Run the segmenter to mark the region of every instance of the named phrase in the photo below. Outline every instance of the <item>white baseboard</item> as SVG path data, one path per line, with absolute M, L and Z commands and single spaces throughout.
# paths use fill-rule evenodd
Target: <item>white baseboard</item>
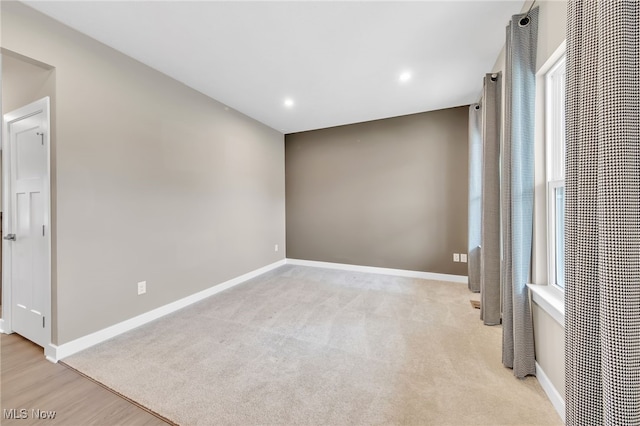
M 260 275 L 285 264 L 315 267 L 362 272 L 390 275 L 415 278 L 463 283 L 468 283 L 468 278 L 463 276 L 394 269 L 324 262 L 290 259 L 284 259 L 214 286 L 199 292 L 114 325 L 58 346 L 52 344 L 45 347 L 45 357 L 52 362 L 56 362 L 69 356 L 164 316 Z M 0 318 L 0 331 L 3 323 Z
M 64 358 L 140 326 L 176 311 L 248 280 L 254 278 L 271 270 L 286 264 L 286 260 L 284 259 L 279 261 L 255 270 L 191 295 L 114 325 L 58 346 L 52 344 L 50 347 L 45 348 L 45 355 L 48 360 L 52 362 L 56 362 Z
M 53 344 L 48 344 L 44 349 L 45 358 L 49 361 L 53 363 L 57 363 L 58 359 L 56 357 L 57 350 L 57 346 Z
M 536 376 L 541 386 L 547 395 L 553 406 L 564 422 L 566 422 L 565 415 L 565 402 L 563 398 L 544 372 L 544 371 L 536 361 Z
M 431 280 L 446 281 L 460 283 L 468 283 L 468 277 L 466 276 L 445 274 L 406 270 L 366 266 L 326 262 L 295 259 L 286 258 L 286 264 L 314 267 L 352 271 L 405 277 Z

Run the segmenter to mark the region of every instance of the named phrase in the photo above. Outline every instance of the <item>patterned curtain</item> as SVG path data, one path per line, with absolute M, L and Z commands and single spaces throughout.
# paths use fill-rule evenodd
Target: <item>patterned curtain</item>
M 640 2 L 635 0 L 597 1 L 588 0 L 568 2 L 567 58 L 566 137 L 565 306 L 565 323 L 566 421 L 568 425 L 604 424 L 609 425 L 640 425 Z
M 501 91 L 502 77 L 500 72 L 495 74 L 487 74 L 484 78 L 483 100 L 482 113 L 483 135 L 481 207 L 481 318 L 486 325 L 499 325 L 501 320 L 500 291 L 500 145 L 501 123 Z
M 481 104 L 472 104 L 469 109 L 469 179 L 468 246 L 468 285 L 470 290 L 476 293 L 480 291 L 480 277 L 481 257 L 480 253 L 481 239 L 481 216 L 482 212 L 481 205 L 482 160 L 482 113 Z
M 505 82 L 505 127 L 502 154 L 502 238 L 503 260 L 502 274 L 503 308 L 503 342 L 502 359 L 505 366 L 512 368 L 515 376 L 520 378 L 535 374 L 535 354 L 532 317 L 527 286 L 530 274 L 533 229 L 534 161 L 535 79 L 538 17 L 538 7 L 525 14 L 513 16 L 507 28 Z

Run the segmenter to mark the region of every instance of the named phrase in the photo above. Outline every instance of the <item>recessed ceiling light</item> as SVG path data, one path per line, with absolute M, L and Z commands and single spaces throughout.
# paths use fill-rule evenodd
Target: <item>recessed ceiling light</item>
M 404 83 L 410 80 L 412 76 L 411 72 L 407 71 L 403 72 L 402 72 L 399 77 L 399 81 L 402 83 Z
M 284 106 L 288 108 L 290 108 L 294 106 L 294 102 L 293 99 L 289 98 L 288 98 L 284 100 Z

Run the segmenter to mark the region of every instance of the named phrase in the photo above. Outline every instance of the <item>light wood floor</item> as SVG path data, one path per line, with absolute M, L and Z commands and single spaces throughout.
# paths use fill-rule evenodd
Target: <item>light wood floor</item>
M 24 425 L 38 424 L 81 425 L 168 425 L 164 421 L 96 383 L 82 376 L 73 370 L 61 364 L 53 364 L 45 359 L 42 348 L 16 334 L 9 335 L 1 334 L 1 367 L 0 390 L 0 424 L 5 425 L 17 424 Z M 44 420 L 33 418 L 33 409 L 44 411 L 56 411 L 54 420 Z M 15 413 L 19 417 L 26 412 L 27 419 L 8 420 L 6 410 L 17 409 Z

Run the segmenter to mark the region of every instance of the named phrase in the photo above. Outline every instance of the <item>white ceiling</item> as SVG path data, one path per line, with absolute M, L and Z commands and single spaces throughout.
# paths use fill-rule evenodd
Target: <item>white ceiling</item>
M 458 106 L 475 102 L 480 94 L 483 74 L 490 71 L 504 43 L 506 25 L 511 15 L 521 11 L 524 0 L 500 1 L 369 1 L 365 2 L 293 1 L 280 2 L 268 1 L 101 1 L 25 1 L 28 5 L 79 31 L 92 37 L 283 133 L 290 133 Z M 411 80 L 399 82 L 400 73 L 411 72 Z M 294 100 L 293 108 L 283 105 L 286 98 Z

